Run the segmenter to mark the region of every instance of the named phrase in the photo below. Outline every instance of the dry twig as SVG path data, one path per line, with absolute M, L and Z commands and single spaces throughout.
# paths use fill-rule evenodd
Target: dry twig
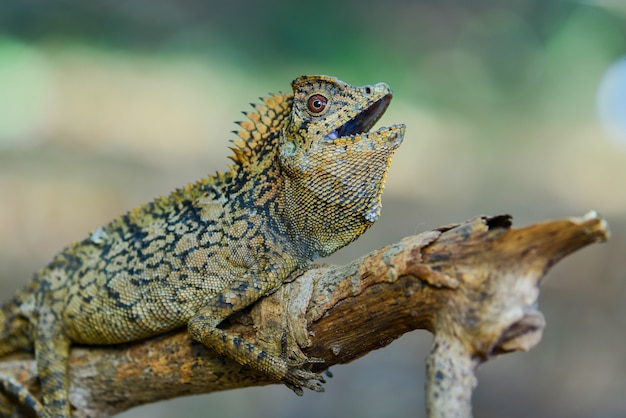
M 545 321 L 536 306 L 540 280 L 551 267 L 563 257 L 589 244 L 608 240 L 607 223 L 593 212 L 582 218 L 572 218 L 541 223 L 512 230 L 510 216 L 483 217 L 416 235 L 376 251 L 345 266 L 317 266 L 293 276 L 293 280 L 224 324 L 267 349 L 299 358 L 307 355 L 324 361 L 312 364 L 312 370 L 320 371 L 336 364 L 349 362 L 389 343 L 403 334 L 414 329 L 427 329 L 436 335 L 428 361 L 427 408 L 429 417 L 471 417 L 471 394 L 476 382 L 474 371 L 479 364 L 498 354 L 531 348 L 540 341 Z M 263 376 L 217 355 L 194 342 L 182 331 L 131 344 L 107 347 L 77 347 L 71 351 L 71 399 L 76 417 L 105 417 L 138 405 L 168 398 L 235 388 L 273 383 Z M 38 394 L 36 371 L 32 358 L 23 355 L 8 357 L 0 363 L 0 372 L 12 375 Z M 9 406 L 0 397 L 0 417 Z

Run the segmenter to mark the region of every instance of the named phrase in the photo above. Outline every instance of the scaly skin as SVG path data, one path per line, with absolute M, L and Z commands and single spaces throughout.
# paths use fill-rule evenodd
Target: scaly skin
M 67 361 L 71 344 L 116 344 L 153 336 L 185 325 L 196 340 L 224 355 L 265 373 L 300 393 L 303 387 L 321 392 L 323 378 L 280 356 L 266 352 L 216 327 L 227 317 L 277 289 L 294 270 L 308 266 L 316 257 L 328 255 L 359 237 L 379 217 L 382 190 L 393 153 L 403 140 L 403 124 L 366 133 L 384 112 L 392 95 L 385 83 L 357 88 L 327 76 L 303 76 L 293 81 L 293 95 L 274 95 L 264 99 L 240 124 L 231 170 L 226 173 L 219 173 L 123 215 L 58 254 L 47 267 L 37 273 L 33 282 L 3 305 L 0 314 L 0 355 L 34 348 L 43 394 L 43 407 L 12 378 L 0 376 L 0 390 L 42 417 L 70 417 Z

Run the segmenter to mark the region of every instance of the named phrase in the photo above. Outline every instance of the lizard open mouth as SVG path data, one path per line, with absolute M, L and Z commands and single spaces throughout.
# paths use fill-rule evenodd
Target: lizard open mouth
M 388 94 L 383 97 L 364 110 L 348 122 L 326 135 L 325 139 L 332 140 L 342 137 L 350 136 L 366 132 L 378 121 L 387 108 L 393 95 Z

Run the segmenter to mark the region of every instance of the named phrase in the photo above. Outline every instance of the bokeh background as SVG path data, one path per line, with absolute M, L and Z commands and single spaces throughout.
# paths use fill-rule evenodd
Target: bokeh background
M 408 133 L 389 174 L 382 218 L 365 236 L 330 258 L 339 264 L 413 233 L 483 214 L 511 213 L 517 225 L 598 211 L 608 219 L 613 235 L 610 242 L 580 251 L 557 265 L 543 284 L 540 303 L 548 324 L 542 343 L 529 353 L 505 355 L 481 367 L 474 401 L 476 417 L 626 417 L 626 2 L 622 0 L 444 0 L 438 1 L 376 0 L 299 2 L 283 0 L 217 2 L 209 0 L 44 1 L 0 0 L 0 299 L 6 299 L 57 251 L 128 209 L 227 166 L 229 133 L 248 103 L 271 91 L 290 91 L 289 81 L 301 74 L 328 73 L 356 85 L 387 81 L 396 95 L 382 123 L 406 122 Z M 424 360 L 432 337 L 419 330 L 351 364 L 335 367 L 325 394 L 306 393 L 301 399 L 282 386 L 246 389 L 163 402 L 129 411 L 122 417 L 315 417 L 319 416 L 400 417 L 425 416 L 423 397 Z

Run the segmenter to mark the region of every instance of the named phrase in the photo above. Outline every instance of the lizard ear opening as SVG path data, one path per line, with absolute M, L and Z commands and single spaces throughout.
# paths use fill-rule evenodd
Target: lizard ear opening
M 283 145 L 282 150 L 282 154 L 285 156 L 293 156 L 296 152 L 297 147 L 295 142 L 290 140 L 287 140 Z

